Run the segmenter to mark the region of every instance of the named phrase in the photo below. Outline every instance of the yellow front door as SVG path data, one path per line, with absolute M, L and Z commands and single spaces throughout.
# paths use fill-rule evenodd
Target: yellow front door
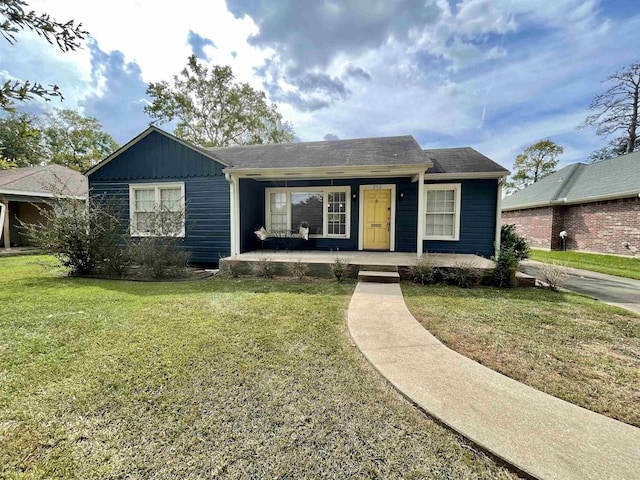
M 364 236 L 363 241 L 363 249 L 386 250 L 390 250 L 390 231 L 391 209 L 391 189 L 370 190 L 368 189 L 364 191 L 364 207 L 363 218 L 364 224 L 363 232 Z

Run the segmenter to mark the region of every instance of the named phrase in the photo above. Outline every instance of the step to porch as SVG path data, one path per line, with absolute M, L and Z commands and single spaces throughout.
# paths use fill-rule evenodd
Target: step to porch
M 364 282 L 381 283 L 399 283 L 400 279 L 399 273 L 396 271 L 386 271 L 360 270 L 358 273 L 358 281 Z

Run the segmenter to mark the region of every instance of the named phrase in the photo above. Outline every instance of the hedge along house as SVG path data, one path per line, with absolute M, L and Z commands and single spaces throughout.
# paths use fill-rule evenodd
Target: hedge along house
M 192 262 L 216 263 L 222 257 L 257 250 L 358 251 L 406 252 L 419 255 L 426 251 L 491 256 L 499 239 L 501 189 L 507 170 L 471 148 L 423 150 L 411 136 L 199 149 L 153 126 L 87 172 L 91 194 L 121 198 L 129 209 L 124 213 L 130 220 L 130 232 L 133 236 L 146 234 L 137 227 L 148 208 L 184 207 L 187 215 L 183 244 L 190 252 Z M 263 228 L 263 240 L 254 233 Z
M 516 230 L 527 239 L 532 247 L 544 249 L 561 249 L 560 231 L 566 232 L 566 249 L 579 251 L 623 255 L 640 255 L 640 151 L 625 155 L 593 164 L 571 164 L 503 200 L 502 222 L 516 225 Z

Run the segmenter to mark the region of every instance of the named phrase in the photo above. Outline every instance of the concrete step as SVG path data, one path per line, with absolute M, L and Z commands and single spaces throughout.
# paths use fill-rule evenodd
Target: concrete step
M 380 271 L 366 270 L 360 270 L 358 273 L 358 280 L 362 282 L 385 283 L 399 283 L 400 277 L 397 272 Z
M 398 270 L 398 266 L 396 265 L 362 265 L 362 264 L 358 266 L 360 270 L 370 271 L 385 272 L 397 272 Z

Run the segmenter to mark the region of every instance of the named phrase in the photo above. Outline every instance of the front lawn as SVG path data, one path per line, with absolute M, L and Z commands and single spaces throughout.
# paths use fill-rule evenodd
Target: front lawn
M 405 299 L 411 312 L 431 332 L 452 349 L 497 371 L 540 390 L 586 408 L 640 427 L 640 317 L 629 312 L 574 294 L 531 289 L 500 289 L 488 288 L 464 289 L 442 286 L 423 287 L 403 284 Z
M 322 281 L 302 284 L 284 282 L 219 279 L 178 283 L 146 283 L 64 278 L 49 257 L 0 258 L 0 478 L 401 478 L 514 478 L 510 474 L 475 451 L 450 432 L 424 416 L 388 387 L 361 357 L 346 333 L 345 314 L 354 285 Z
M 640 280 L 640 258 L 622 257 L 610 255 L 594 254 L 570 251 L 550 251 L 531 249 L 530 259 L 547 263 L 558 263 L 565 266 L 634 279 Z

